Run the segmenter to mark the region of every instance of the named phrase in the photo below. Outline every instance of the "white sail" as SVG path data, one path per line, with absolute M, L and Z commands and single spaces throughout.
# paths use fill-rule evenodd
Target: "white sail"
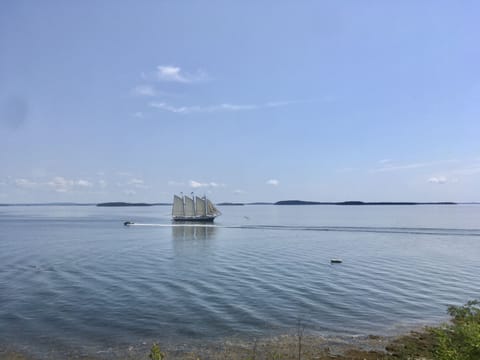
M 211 216 L 212 215 L 217 216 L 221 214 L 220 212 L 214 205 L 211 201 L 207 199 L 206 201 L 207 203 L 207 215 Z
M 176 195 L 174 195 L 174 199 L 173 203 L 172 214 L 173 217 L 179 216 L 183 216 L 185 215 L 184 210 L 184 206 L 182 198 Z
M 185 215 L 187 217 L 191 217 L 195 216 L 194 201 L 193 199 L 187 196 L 184 197 L 185 201 L 185 207 L 184 205 Z
M 172 217 L 174 221 L 198 221 L 202 222 L 213 221 L 215 217 L 221 215 L 221 213 L 210 200 L 205 197 L 202 198 L 197 196 L 193 196 L 193 192 L 191 197 L 187 196 L 180 196 L 174 195 L 174 198 L 172 210 Z
M 205 216 L 206 214 L 206 203 L 205 199 L 196 196 L 195 203 L 195 212 L 196 216 Z

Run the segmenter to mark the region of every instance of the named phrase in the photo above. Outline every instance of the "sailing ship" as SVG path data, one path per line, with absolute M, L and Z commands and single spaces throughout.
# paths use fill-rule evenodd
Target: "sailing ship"
M 221 214 L 221 213 L 210 200 L 205 197 L 191 196 L 193 197 L 185 196 L 180 196 L 174 195 L 172 211 L 172 219 L 175 221 L 200 222 L 213 222 L 215 218 Z

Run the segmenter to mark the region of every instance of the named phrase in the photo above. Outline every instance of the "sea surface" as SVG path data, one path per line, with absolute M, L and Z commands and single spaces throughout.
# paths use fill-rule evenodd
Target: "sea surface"
M 480 205 L 432 206 L 292 206 L 252 205 L 220 207 L 223 215 L 217 219 L 214 226 L 172 226 L 168 207 L 26 206 L 0 207 L 0 347 L 21 350 L 46 358 L 55 357 L 61 358 L 67 354 L 97 354 L 157 342 L 171 345 L 220 342 L 232 338 L 249 340 L 291 333 L 300 320 L 308 334 L 324 336 L 342 336 L 391 335 L 426 324 L 437 324 L 447 319 L 446 307 L 480 297 Z M 342 264 L 330 264 L 331 258 L 342 258 Z M 135 222 L 135 226 L 123 226 L 126 220 Z

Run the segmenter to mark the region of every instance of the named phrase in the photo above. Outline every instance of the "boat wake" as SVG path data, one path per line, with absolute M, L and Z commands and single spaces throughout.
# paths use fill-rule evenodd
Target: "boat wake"
M 193 227 L 198 228 L 203 227 L 214 228 L 237 229 L 243 229 L 289 231 L 318 231 L 325 232 L 329 231 L 333 232 L 372 233 L 410 234 L 425 235 L 463 236 L 480 236 L 480 229 L 462 229 L 440 228 L 426 228 L 394 227 L 362 227 L 340 226 L 305 226 L 283 225 L 265 225 L 261 224 L 255 225 L 225 225 L 190 223 L 180 224 L 174 223 L 170 224 L 148 223 L 138 223 L 128 222 L 125 224 L 129 226 L 152 227 Z

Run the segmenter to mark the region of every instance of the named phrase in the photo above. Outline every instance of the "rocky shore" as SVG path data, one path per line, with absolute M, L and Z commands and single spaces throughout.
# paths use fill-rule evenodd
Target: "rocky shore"
M 376 336 L 371 335 L 366 337 L 324 337 L 305 334 L 286 335 L 261 340 L 243 341 L 233 339 L 205 345 L 197 344 L 164 345 L 158 344 L 164 360 L 172 359 L 200 360 L 214 360 L 248 360 L 313 359 L 319 360 L 336 359 L 364 360 L 391 359 L 405 359 L 405 349 L 416 349 L 418 356 L 423 356 L 422 351 L 417 351 L 419 349 L 431 347 L 432 338 L 426 330 L 407 334 L 396 338 Z M 116 349 L 110 348 L 92 353 L 87 350 L 66 352 L 62 350 L 52 350 L 47 353 L 34 353 L 30 350 L 23 350 L 0 348 L 0 360 L 37 360 L 52 359 L 117 360 L 148 360 L 153 344 L 142 343 L 140 344 Z

